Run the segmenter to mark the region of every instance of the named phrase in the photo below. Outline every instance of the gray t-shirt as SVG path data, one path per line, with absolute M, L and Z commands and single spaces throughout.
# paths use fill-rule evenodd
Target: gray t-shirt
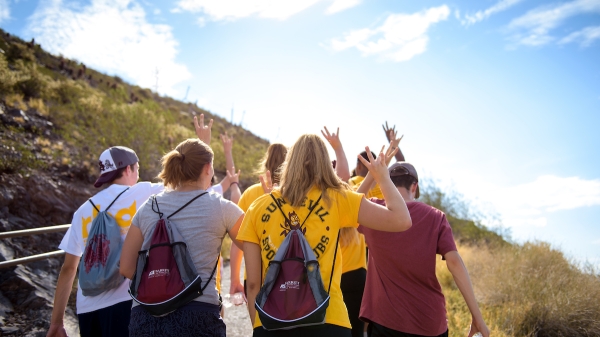
M 198 272 L 201 277 L 203 287 L 210 276 L 220 255 L 222 241 L 226 233 L 230 231 L 243 213 L 237 205 L 215 193 L 209 192 L 191 203 L 185 208 L 169 219 L 174 224 L 185 239 L 193 261 Z M 196 196 L 206 191 L 200 190 L 185 192 L 169 190 L 156 195 L 159 209 L 163 214 L 164 219 Z M 159 218 L 158 214 L 152 210 L 152 197 L 136 212 L 131 225 L 138 227 L 145 238 L 150 236 Z M 215 284 L 216 271 L 202 295 L 194 300 L 219 305 L 218 294 Z

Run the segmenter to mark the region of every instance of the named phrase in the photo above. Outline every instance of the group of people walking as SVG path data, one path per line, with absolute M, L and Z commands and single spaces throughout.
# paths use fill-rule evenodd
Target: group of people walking
M 79 289 L 77 296 L 77 311 L 81 336 L 226 336 L 226 328 L 221 316 L 221 303 L 216 279 L 212 277 L 226 233 L 232 238 L 231 259 L 231 294 L 244 292 L 254 336 L 363 336 L 366 322 L 367 336 L 448 336 L 445 301 L 435 274 L 436 255 L 442 255 L 473 316 L 468 337 L 478 332 L 487 337 L 489 332 L 476 301 L 467 271 L 456 249 L 450 225 L 441 211 L 415 200 L 419 196 L 418 175 L 413 165 L 404 161 L 395 130 L 384 127 L 390 146 L 376 154 L 368 149 L 357 157 L 357 164 L 352 175 L 337 131 L 331 134 L 326 128 L 322 131 L 323 138 L 313 134 L 304 134 L 289 148 L 281 144 L 271 144 L 260 166 L 260 182 L 247 188 L 236 203 L 224 198 L 223 192 L 231 188 L 233 201 L 239 198 L 239 171 L 235 173 L 230 146 L 226 147 L 227 176 L 220 185 L 213 185 L 213 152 L 210 146 L 212 119 L 206 126 L 202 115 L 194 120 L 197 138 L 185 140 L 162 158 L 161 184 L 139 182 L 139 164 L 134 151 L 125 147 L 112 147 L 100 155 L 100 174 L 95 186 L 109 185 L 90 199 L 100 210 L 115 200 L 109 211 L 120 227 L 123 244 L 119 269 L 124 278 L 132 279 L 136 270 L 136 261 L 143 242 L 148 239 L 157 221 L 155 202 L 164 214 L 174 213 L 178 230 L 183 236 L 198 274 L 209 283 L 201 295 L 171 313 L 158 317 L 150 314 L 130 298 L 128 281 L 96 296 L 84 296 Z M 304 236 L 315 254 L 325 289 L 329 289 L 329 301 L 323 324 L 280 330 L 264 330 L 255 308 L 255 301 L 274 256 L 291 229 L 286 214 L 301 219 Z M 63 324 L 67 302 L 86 243 L 90 225 L 97 212 L 87 201 L 74 214 L 72 224 L 59 246 L 67 253 L 58 279 L 50 327 L 47 336 L 67 336 Z M 326 143 L 331 145 L 337 157 L 331 162 Z M 240 277 L 242 256 L 245 266 L 243 284 Z M 223 143 L 230 145 L 231 140 L 224 136 Z M 398 160 L 388 168 L 394 156 Z M 281 211 L 274 207 L 274 199 Z

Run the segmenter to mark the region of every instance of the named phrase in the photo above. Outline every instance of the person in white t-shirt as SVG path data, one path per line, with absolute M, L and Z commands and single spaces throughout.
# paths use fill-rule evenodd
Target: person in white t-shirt
M 98 188 L 104 185 L 109 185 L 90 199 L 100 211 L 104 210 L 120 193 L 124 192 L 115 202 L 108 211 L 115 219 L 121 230 L 121 237 L 124 241 L 135 212 L 146 202 L 151 195 L 164 191 L 164 185 L 147 182 L 137 182 L 139 178 L 139 161 L 135 152 L 128 147 L 116 146 L 103 151 L 99 158 L 100 175 L 94 185 Z M 81 337 L 93 336 L 114 337 L 129 336 L 128 328 L 132 303 L 128 290 L 129 283 L 124 278 L 120 286 L 104 292 L 96 296 L 84 296 L 78 286 L 76 306 Z M 59 246 L 66 254 L 57 283 L 50 327 L 47 336 L 67 336 L 63 323 L 65 310 L 92 222 L 97 213 L 91 203 L 86 201 L 74 214 L 70 227 Z M 200 115 L 199 119 L 193 117 L 198 139 L 210 144 L 212 120 L 205 127 L 204 116 Z

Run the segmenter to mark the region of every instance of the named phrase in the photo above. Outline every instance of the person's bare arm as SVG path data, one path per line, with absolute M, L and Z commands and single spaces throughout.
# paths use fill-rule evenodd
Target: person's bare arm
M 80 260 L 80 257 L 67 253 L 65 253 L 65 258 L 57 282 L 51 319 L 50 326 L 46 336 L 49 337 L 55 337 L 53 336 L 62 337 L 67 336 L 66 330 L 64 328 L 64 315 L 76 274 L 78 265 Z
M 257 244 L 248 242 L 244 242 L 244 246 L 243 249 L 245 258 L 247 278 L 246 282 L 247 290 L 247 301 L 249 315 L 253 326 L 254 326 L 256 313 L 255 304 L 256 297 L 260 289 L 261 283 L 262 266 L 261 263 L 261 247 Z
M 375 185 L 375 180 L 370 172 L 368 172 L 363 181 L 357 190 L 358 193 L 361 193 L 366 195 Z M 391 146 L 391 143 L 390 145 L 386 151 L 385 156 L 385 160 L 386 166 L 388 165 L 398 149 Z
M 343 181 L 347 182 L 351 176 L 348 161 L 346 156 L 341 142 L 339 136 L 339 126 L 336 133 L 330 133 L 326 127 L 324 127 L 324 131 L 320 130 L 323 136 L 329 143 L 333 149 L 336 155 L 336 164 L 335 171 L 338 177 Z
M 141 231 L 138 227 L 131 225 L 126 236 L 121 253 L 120 264 L 120 273 L 124 276 L 129 279 L 133 278 L 136 270 L 138 253 L 142 246 L 144 240 L 143 235 Z
M 233 156 L 232 152 L 233 144 L 233 137 L 229 137 L 226 132 L 225 134 L 220 135 L 223 147 L 226 164 L 226 170 L 232 173 L 232 174 L 235 172 Z
M 386 207 L 381 206 L 371 202 L 363 198 L 361 202 L 358 217 L 358 222 L 362 225 L 366 227 L 381 231 L 398 232 L 404 231 L 412 226 L 411 218 L 404 200 L 390 179 L 387 167 L 385 163 L 385 155 L 381 152 L 378 158 L 374 159 L 368 147 L 365 148 L 368 156 L 369 162 L 359 155 L 358 158 L 373 176 L 375 180 L 379 185 L 386 201 Z
M 228 233 L 233 242 L 237 247 L 241 249 L 243 248 L 242 243 L 241 241 L 237 240 L 237 236 L 239 231 L 239 229 L 243 221 L 245 214 L 242 214 L 238 219 L 232 229 L 228 231 Z
M 467 270 L 462 259 L 457 251 L 452 251 L 445 254 L 444 256 L 448 268 L 453 277 L 456 284 L 464 298 L 472 316 L 472 321 L 468 337 L 473 336 L 476 332 L 481 332 L 484 337 L 489 337 L 490 331 L 485 323 L 476 300 L 475 297 L 471 281 Z
M 391 145 L 398 148 L 398 151 L 395 156 L 397 161 L 405 161 L 405 158 L 400 148 L 399 149 L 399 144 L 403 137 L 403 135 L 398 138 L 397 136 L 397 132 L 395 129 L 395 124 L 391 129 L 388 125 L 387 121 L 386 120 L 385 125 L 382 125 L 385 134 L 387 139 L 390 144 Z M 394 143 L 393 145 L 391 144 Z
M 243 251 L 239 247 L 235 245 L 231 245 L 230 252 L 230 294 L 232 295 L 239 292 L 244 292 L 243 285 L 241 282 L 240 277 L 241 264 L 243 257 Z
M 232 173 L 231 174 L 228 170 L 227 173 L 229 180 L 231 191 L 230 200 L 237 205 L 241 197 L 241 192 L 239 184 L 239 177 L 241 173 L 241 170 L 238 170 L 238 172 L 232 171 Z

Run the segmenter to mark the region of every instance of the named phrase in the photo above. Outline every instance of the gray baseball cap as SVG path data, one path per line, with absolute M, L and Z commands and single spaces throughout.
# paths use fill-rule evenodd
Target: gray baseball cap
M 114 146 L 104 151 L 100 156 L 99 161 L 100 175 L 94 184 L 95 187 L 99 188 L 105 183 L 112 181 L 117 174 L 118 169 L 137 163 L 139 160 L 135 152 L 129 148 L 121 146 Z
M 409 175 L 415 178 L 418 183 L 419 180 L 418 175 L 416 170 L 413 165 L 407 162 L 397 162 L 388 168 L 390 177 Z M 415 195 L 415 198 L 419 198 L 420 193 L 418 185 Z

